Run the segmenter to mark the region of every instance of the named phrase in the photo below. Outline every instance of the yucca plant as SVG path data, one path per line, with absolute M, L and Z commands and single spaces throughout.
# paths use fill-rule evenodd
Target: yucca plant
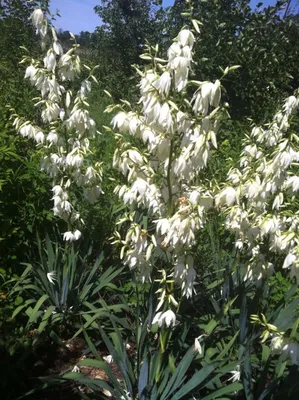
M 237 363 L 237 368 L 231 369 L 229 381 L 234 381 L 241 384 L 242 388 L 233 398 L 250 400 L 257 399 L 279 400 L 285 396 L 292 399 L 298 398 L 299 388 L 298 381 L 299 375 L 297 345 L 298 339 L 299 309 L 298 286 L 285 277 L 282 271 L 278 272 L 270 278 L 263 277 L 257 286 L 252 280 L 244 280 L 244 274 L 248 260 L 236 251 L 230 253 L 228 249 L 229 234 L 225 237 L 209 223 L 210 242 L 204 255 L 204 259 L 209 261 L 202 273 L 201 287 L 206 290 L 201 290 L 194 299 L 193 308 L 193 323 L 192 330 L 200 333 L 202 337 L 202 351 L 204 355 L 204 361 L 208 364 L 223 356 L 223 352 L 226 348 L 226 354 L 232 361 Z M 216 378 L 210 382 L 209 389 L 214 390 L 223 388 L 223 381 Z M 203 308 L 201 304 L 210 305 Z M 278 347 L 281 341 L 283 345 Z
M 112 282 L 123 270 L 111 267 L 104 270 L 102 263 L 104 258 L 103 254 L 99 255 L 93 264 L 89 263 L 91 250 L 83 257 L 75 250 L 73 245 L 68 244 L 62 247 L 57 242 L 53 244 L 48 236 L 44 242 L 38 241 L 38 246 L 40 257 L 40 261 L 33 264 L 25 263 L 26 269 L 11 291 L 10 296 L 18 295 L 24 297 L 24 302 L 14 310 L 12 318 L 24 310 L 28 316 L 27 329 L 36 328 L 36 333 L 41 334 L 46 330 L 50 330 L 53 337 L 57 334 L 51 329 L 55 326 L 66 329 L 71 326 L 74 334 L 74 327 L 83 325 L 86 330 L 96 319 L 107 315 L 107 310 L 118 312 L 125 306 L 121 304 L 113 305 L 107 305 L 101 289 L 105 288 L 106 296 L 117 287 Z
M 67 381 L 73 381 L 77 386 L 89 388 L 80 392 L 83 398 L 97 398 L 104 399 L 110 396 L 115 399 L 138 399 L 142 400 L 157 399 L 162 400 L 195 399 L 202 398 L 206 400 L 219 398 L 239 391 L 242 387 L 242 383 L 227 381 L 230 377 L 229 372 L 237 368 L 238 361 L 232 361 L 228 358 L 232 343 L 228 343 L 220 354 L 213 360 L 208 362 L 203 358 L 203 354 L 197 346 L 188 344 L 188 337 L 189 326 L 185 324 L 177 325 L 168 339 L 166 348 L 163 353 L 159 344 L 159 335 L 156 325 L 152 323 L 155 307 L 155 288 L 154 284 L 146 294 L 138 290 L 140 285 L 136 284 L 136 304 L 130 307 L 130 311 L 127 315 L 128 324 L 111 313 L 109 331 L 100 324 L 89 333 L 82 328 L 91 357 L 78 362 L 77 366 L 81 372 L 68 372 L 56 377 L 41 378 L 44 383 L 44 388 Z M 90 379 L 84 375 L 84 366 L 99 369 L 106 373 L 108 379 Z M 113 363 L 107 363 L 103 356 L 103 343 L 110 354 Z M 97 338 L 101 338 L 101 354 L 91 338 L 91 334 Z M 223 383 L 222 387 L 211 384 L 216 380 Z

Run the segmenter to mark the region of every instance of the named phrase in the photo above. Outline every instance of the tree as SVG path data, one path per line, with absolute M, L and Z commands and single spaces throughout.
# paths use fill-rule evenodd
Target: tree
M 197 65 L 194 69 L 195 74 L 205 79 L 209 77 L 216 79 L 222 74 L 218 66 L 240 65 L 239 70 L 232 75 L 227 76 L 223 83 L 226 90 L 226 99 L 231 107 L 233 118 L 241 119 L 251 116 L 255 121 L 259 122 L 267 120 L 274 110 L 278 101 L 287 96 L 298 86 L 297 54 L 299 43 L 299 31 L 297 26 L 293 24 L 291 16 L 284 19 L 281 13 L 285 5 L 286 1 L 278 2 L 275 7 L 262 8 L 260 3 L 255 11 L 251 9 L 249 0 L 212 0 L 208 2 L 193 1 L 193 13 L 202 23 L 200 38 L 195 48 Z M 181 21 L 179 15 L 184 9 L 184 3 L 177 0 L 172 11 L 171 21 Z
M 162 7 L 162 1 L 158 0 L 102 0 L 100 6 L 95 7 L 95 10 L 103 22 L 103 25 L 98 29 L 97 34 L 99 38 L 98 43 L 98 54 L 104 69 L 113 83 L 107 79 L 108 83 L 108 87 L 114 95 L 120 96 L 120 92 L 126 92 L 127 80 L 132 74 L 132 64 L 139 64 L 141 60 L 139 57 L 147 40 L 153 44 L 161 42 L 165 20 L 165 12 Z

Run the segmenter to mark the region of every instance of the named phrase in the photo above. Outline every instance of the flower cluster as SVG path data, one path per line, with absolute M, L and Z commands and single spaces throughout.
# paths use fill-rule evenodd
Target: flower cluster
M 116 187 L 116 192 L 123 201 L 131 207 L 131 224 L 123 241 L 118 233 L 117 241 L 123 244 L 121 255 L 129 268 L 137 270 L 142 281 L 151 280 L 154 266 L 163 271 L 164 278 L 160 282 L 160 300 L 154 320 L 161 325 L 172 326 L 175 322 L 172 312 L 178 304 L 174 297 L 174 287 L 180 287 L 180 296 L 192 297 L 196 276 L 191 248 L 195 244 L 197 231 L 204 226 L 207 211 L 213 206 L 213 189 L 211 183 L 200 176 L 207 164 L 212 150 L 217 148 L 217 133 L 219 126 L 221 87 L 220 81 L 211 82 L 190 80 L 189 76 L 192 65 L 192 51 L 195 39 L 191 30 L 184 28 L 180 32 L 168 50 L 168 59 L 164 60 L 158 57 L 158 48 L 147 47 L 148 52 L 140 57 L 151 62 L 143 71 L 137 70 L 141 77 L 140 84 L 140 107 L 133 108 L 127 101 L 123 105 L 109 106 L 108 111 L 119 110 L 111 122 L 118 142 L 114 157 L 114 166 L 118 168 L 127 179 L 127 184 Z M 135 148 L 126 137 L 130 135 L 140 144 Z M 193 93 L 190 98 L 187 86 L 193 88 Z
M 74 44 L 72 48 L 65 53 L 53 28 L 49 28 L 47 19 L 41 9 L 36 9 L 31 16 L 32 23 L 43 41 L 46 36 L 50 45 L 42 61 L 26 58 L 21 62 L 30 64 L 26 70 L 25 77 L 41 94 L 35 104 L 41 115 L 42 124 L 39 126 L 17 115 L 14 115 L 14 126 L 20 135 L 29 139 L 33 139 L 42 151 L 43 156 L 41 166 L 42 170 L 46 171 L 53 180 L 53 188 L 54 214 L 65 220 L 72 230 L 65 232 L 63 236 L 66 241 L 77 241 L 81 236 L 79 229 L 83 222 L 78 211 L 74 205 L 76 201 L 75 191 L 77 187 L 81 187 L 85 198 L 93 204 L 102 192 L 100 184 L 102 175 L 100 162 L 93 166 L 88 164 L 88 157 L 91 153 L 90 146 L 90 139 L 94 138 L 97 133 L 95 123 L 88 110 L 87 96 L 91 90 L 91 79 L 95 80 L 91 70 L 86 66 L 89 76 L 82 82 L 78 91 L 74 92 L 70 89 L 70 85 L 79 75 L 81 71 L 81 62 L 77 52 L 78 45 Z
M 299 283 L 299 215 L 295 203 L 296 199 L 295 195 L 299 188 L 298 164 L 299 158 L 299 138 L 294 131 L 295 117 L 298 111 L 299 99 L 297 94 L 286 99 L 283 105 L 282 110 L 276 113 L 271 123 L 264 127 L 254 127 L 249 137 L 247 137 L 240 161 L 240 168 L 231 170 L 228 177 L 228 184 L 216 195 L 216 204 L 226 210 L 227 214 L 226 227 L 236 234 L 236 247 L 247 251 L 251 259 L 244 278 L 254 280 L 259 283 L 274 271 L 273 265 L 268 258 L 269 253 L 273 252 L 284 256 L 283 268 L 290 270 L 290 278 L 295 277 L 298 285 Z

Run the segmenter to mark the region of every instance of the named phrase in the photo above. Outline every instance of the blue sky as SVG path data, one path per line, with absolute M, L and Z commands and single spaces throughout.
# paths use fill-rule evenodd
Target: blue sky
M 51 11 L 54 12 L 58 9 L 62 18 L 57 17 L 57 19 L 54 24 L 58 28 L 60 28 L 64 30 L 68 30 L 74 33 L 78 33 L 81 31 L 87 31 L 91 32 L 94 31 L 95 27 L 99 25 L 100 21 L 98 16 L 95 13 L 93 9 L 95 6 L 100 4 L 100 0 L 51 0 Z M 173 0 L 163 0 L 164 7 L 173 4 Z M 265 5 L 271 4 L 275 4 L 277 2 L 274 0 L 263 0 Z M 252 0 L 252 4 L 253 6 L 259 2 L 258 0 Z

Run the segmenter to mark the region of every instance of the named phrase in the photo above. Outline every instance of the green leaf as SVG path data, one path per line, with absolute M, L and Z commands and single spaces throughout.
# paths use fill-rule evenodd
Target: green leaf
M 194 358 L 195 354 L 194 348 L 192 347 L 191 347 L 184 356 L 171 378 L 163 393 L 162 398 L 166 398 L 173 393 L 180 387 L 182 383 L 186 378 L 186 373 L 190 365 Z
M 217 357 L 216 360 L 220 360 L 224 358 L 224 357 L 229 351 L 235 342 L 237 337 L 238 337 L 239 333 L 239 331 L 236 332 L 236 333 L 226 346 L 224 348 L 221 352 Z
M 12 315 L 12 319 L 14 319 L 19 313 L 20 312 L 30 304 L 35 303 L 35 300 L 34 299 L 30 299 L 26 301 L 26 302 L 15 309 Z
M 218 390 L 217 390 L 209 395 L 201 398 L 201 400 L 210 400 L 219 399 L 219 397 L 225 394 L 230 394 L 236 392 L 237 392 L 243 389 L 243 385 L 239 382 L 234 382 Z
M 34 308 L 33 309 L 27 325 L 29 325 L 33 322 L 36 322 L 38 314 L 38 313 L 40 309 L 43 304 L 49 297 L 47 294 L 44 294 L 37 302 Z
M 199 387 L 210 374 L 214 371 L 216 367 L 216 366 L 220 364 L 217 362 L 216 363 L 206 364 L 208 365 L 204 366 L 201 370 L 197 371 L 189 381 L 173 396 L 172 400 L 178 400 L 180 399 L 189 393 L 194 389 Z M 212 400 L 215 397 L 211 397 Z
M 49 319 L 52 315 L 55 309 L 55 306 L 49 306 L 44 315 L 40 324 L 39 323 L 38 332 L 41 333 L 42 333 L 47 325 L 49 321 Z
M 68 373 L 64 374 L 63 373 L 62 378 L 65 380 L 70 380 L 78 382 L 80 384 L 84 385 L 88 387 L 97 393 L 100 389 L 104 389 L 108 390 L 116 399 L 117 394 L 113 387 L 110 386 L 106 381 L 99 379 L 90 379 L 79 373 L 71 372 Z
M 52 330 L 49 335 L 52 340 L 59 346 L 64 348 L 65 350 L 69 351 L 69 349 L 67 347 L 58 335 Z
M 284 309 L 280 311 L 279 315 L 277 317 L 273 322 L 273 323 L 280 331 L 284 331 L 292 327 L 293 322 L 297 316 L 296 312 L 295 312 L 297 308 L 299 305 L 299 297 L 297 297 Z
M 148 358 L 146 357 L 142 364 L 139 374 L 138 385 L 138 391 L 140 395 L 142 395 L 149 382 L 148 383 L 149 373 L 149 365 Z

